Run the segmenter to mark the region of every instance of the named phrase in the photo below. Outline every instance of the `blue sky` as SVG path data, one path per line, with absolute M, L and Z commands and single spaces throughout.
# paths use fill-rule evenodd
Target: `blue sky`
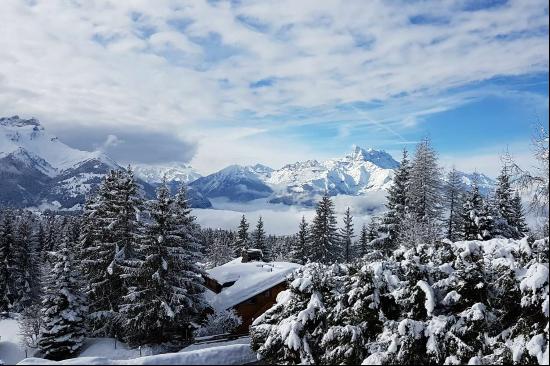
M 206 174 L 232 163 L 247 164 L 259 162 L 276 167 L 290 162 L 313 158 L 320 159 L 344 155 L 354 144 L 388 150 L 397 156 L 404 145 L 413 150 L 415 142 L 425 136 L 431 137 L 445 167 L 454 164 L 464 170 L 480 170 L 494 175 L 498 169 L 499 156 L 507 147 L 522 164 L 530 164 L 529 141 L 534 121 L 548 121 L 548 2 L 543 0 L 367 1 L 358 0 L 294 1 L 179 1 L 175 0 L 141 1 L 27 1 L 9 0 L 2 2 L 0 15 L 3 31 L 0 37 L 0 115 L 35 116 L 68 143 L 80 148 L 132 152 L 115 157 L 128 163 L 190 163 Z M 142 143 L 146 135 L 150 146 L 171 146 L 159 153 L 130 147 Z

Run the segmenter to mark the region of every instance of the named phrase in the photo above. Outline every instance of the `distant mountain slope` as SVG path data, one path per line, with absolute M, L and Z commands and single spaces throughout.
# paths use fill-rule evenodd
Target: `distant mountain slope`
M 250 166 L 231 165 L 217 172 L 203 177 L 189 165 L 178 164 L 152 165 L 139 164 L 135 166 L 135 176 L 147 197 L 154 197 L 155 189 L 165 176 L 173 193 L 183 184 L 188 184 L 191 207 L 206 208 L 213 207 L 209 199 L 222 198 L 234 202 L 248 202 L 259 198 L 274 204 L 313 206 L 326 191 L 329 195 L 364 196 L 383 193 L 391 186 L 394 170 L 400 164 L 386 152 L 354 146 L 351 152 L 343 157 L 323 161 L 309 160 L 286 165 L 276 170 L 261 164 Z M 18 207 L 41 206 L 48 205 L 64 209 L 78 209 L 87 195 L 97 187 L 105 173 L 112 169 L 121 167 L 104 153 L 82 151 L 69 147 L 47 132 L 37 119 L 23 119 L 15 116 L 0 119 L 0 203 Z M 478 174 L 477 178 L 481 193 L 487 194 L 494 189 L 495 181 L 483 174 Z M 459 172 L 465 187 L 471 187 L 475 174 Z
M 366 150 L 354 145 L 351 153 L 341 158 L 331 159 L 321 162 L 310 160 L 287 165 L 280 169 L 273 172 L 266 182 L 271 186 L 275 193 L 270 202 L 277 203 L 294 204 L 298 203 L 308 205 L 316 201 L 318 197 L 326 192 L 333 196 L 341 194 L 353 196 L 367 194 L 368 192 L 384 190 L 388 188 L 393 176 L 393 170 L 400 165 L 387 152 L 370 149 Z
M 196 189 L 205 196 L 209 198 L 225 197 L 232 201 L 245 202 L 260 198 L 264 198 L 269 196 L 274 192 L 265 182 L 272 172 L 271 168 L 259 164 L 254 166 L 246 166 L 232 165 L 206 177 L 202 177 L 192 182 L 189 186 Z
M 0 188 L 0 203 L 16 207 L 24 207 L 48 205 L 62 209 L 79 209 L 85 200 L 86 195 L 96 189 L 102 178 L 110 169 L 122 169 L 117 163 L 106 155 L 100 152 L 90 152 L 74 149 L 61 142 L 58 138 L 48 133 L 37 119 L 23 119 L 16 116 L 5 118 L 0 118 Z M 197 207 L 211 207 L 210 202 L 199 194 L 190 191 L 190 202 Z M 155 191 L 154 186 L 138 178 L 138 183 L 146 196 L 152 197 Z
M 320 162 L 316 160 L 309 160 L 286 165 L 277 170 L 259 164 L 252 166 L 232 165 L 210 175 L 196 179 L 189 185 L 209 198 L 217 198 L 222 197 L 234 202 L 246 202 L 261 198 L 267 199 L 268 203 L 292 205 L 313 206 L 325 192 L 332 196 L 340 195 L 357 196 L 363 196 L 375 192 L 385 192 L 392 183 L 394 169 L 400 165 L 388 152 L 354 146 L 351 152 L 346 156 Z M 482 174 L 478 174 L 478 182 L 481 192 L 486 194 L 492 190 L 495 184 L 492 179 Z M 474 179 L 474 174 L 459 172 L 465 187 L 471 186 Z

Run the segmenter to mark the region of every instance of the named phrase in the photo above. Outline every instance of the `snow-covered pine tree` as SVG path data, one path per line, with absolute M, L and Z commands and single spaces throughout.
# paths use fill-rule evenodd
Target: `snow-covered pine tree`
M 266 240 L 266 236 L 264 228 L 264 223 L 262 217 L 260 216 L 257 223 L 255 231 L 253 233 L 253 242 L 254 248 L 259 249 L 262 251 L 264 261 L 270 260 L 270 255 Z
M 419 234 L 425 243 L 431 243 L 436 239 L 437 231 L 442 212 L 442 189 L 441 170 L 438 164 L 437 154 L 433 148 L 429 139 L 427 137 L 417 145 L 417 147 L 410 172 L 410 181 L 408 193 L 409 203 L 411 210 L 415 214 L 410 217 L 422 223 L 418 227 L 421 231 Z
M 204 306 L 201 294 L 203 290 L 201 277 L 202 272 L 196 264 L 200 251 L 200 246 L 195 235 L 194 218 L 190 213 L 187 203 L 185 188 L 180 191 L 175 198 L 170 196 L 170 191 L 164 180 L 157 190 L 157 197 L 150 205 L 150 213 L 152 221 L 147 227 L 146 234 L 138 249 L 141 260 L 139 265 L 128 279 L 128 293 L 124 298 L 120 308 L 124 318 L 124 337 L 130 345 L 156 344 L 168 341 L 182 341 L 192 337 L 190 323 L 197 318 Z
M 5 287 L 0 295 L 0 305 L 5 309 L 7 303 L 7 309 L 12 310 L 16 304 L 18 299 L 18 284 L 19 270 L 17 262 L 16 220 L 15 212 L 11 209 L 5 209 L 3 213 L 3 218 L 0 229 L 0 254 L 3 258 L 0 264 L 0 276 L 5 277 L 5 283 L 0 284 L 0 289 L 1 291 L 4 284 Z
M 231 238 L 227 236 L 220 235 L 213 238 L 213 242 L 212 243 L 207 250 L 207 258 L 208 268 L 216 267 L 224 264 L 232 260 L 233 256 L 233 251 L 231 247 L 232 242 Z
M 345 262 L 348 263 L 352 260 L 352 248 L 354 235 L 353 218 L 350 211 L 350 208 L 348 207 L 345 212 L 343 220 L 343 226 L 340 231 L 340 235 L 342 242 L 341 246 L 343 250 L 343 257 Z
M 528 231 L 528 226 L 525 219 L 525 214 L 524 212 L 521 198 L 518 192 L 516 190 L 512 203 L 513 215 L 511 220 L 511 224 L 515 230 L 519 238 L 523 237 Z
M 311 239 L 312 245 L 311 250 L 312 256 L 311 260 L 326 264 L 337 262 L 342 259 L 341 253 L 341 249 L 338 236 L 336 219 L 334 211 L 334 205 L 328 194 L 325 194 L 317 205 L 316 212 L 311 228 Z
M 96 195 L 85 208 L 82 221 L 80 246 L 84 252 L 82 262 L 87 283 L 87 291 L 90 301 L 90 314 L 89 318 L 93 334 L 114 336 L 117 332 L 119 325 L 118 309 L 120 301 L 126 290 L 123 277 L 126 272 L 131 272 L 133 267 L 137 265 L 135 261 L 134 244 L 139 241 L 142 229 L 140 218 L 142 199 L 140 195 L 132 173 L 130 170 L 114 170 L 105 176 Z
M 13 298 L 10 283 L 13 283 L 11 272 L 11 268 L 13 261 L 13 248 L 15 244 L 14 225 L 14 215 L 11 209 L 5 209 L 1 212 L 0 233 L 0 313 L 9 311 L 11 309 Z
M 38 245 L 36 241 L 36 237 L 33 232 L 33 218 L 30 212 L 22 212 L 17 221 L 17 226 L 15 236 L 14 254 L 16 266 L 14 272 L 15 294 L 16 299 L 15 310 L 20 311 L 39 301 L 40 291 L 40 269 L 39 256 L 37 250 Z
M 395 246 L 397 242 L 398 233 L 405 214 L 409 208 L 409 189 L 410 173 L 411 167 L 408 158 L 408 153 L 405 148 L 403 151 L 403 156 L 399 166 L 396 170 L 392 184 L 388 190 L 387 197 L 387 211 L 383 219 L 383 228 L 389 234 L 387 239 L 391 247 Z
M 487 209 L 488 205 L 485 204 L 483 198 L 479 192 L 477 179 L 474 179 L 472 186 L 471 191 L 467 193 L 463 207 L 462 218 L 462 224 L 461 237 L 465 240 L 484 240 L 490 238 L 490 232 L 486 231 L 488 227 L 487 222 L 490 218 L 484 215 L 488 214 Z
M 66 359 L 77 354 L 83 343 L 85 335 L 85 316 L 87 309 L 85 297 L 81 292 L 82 282 L 79 272 L 74 260 L 74 251 L 75 243 L 71 242 L 69 230 L 65 227 L 61 240 L 58 244 L 58 250 L 50 253 L 53 263 L 51 270 L 47 276 L 42 303 L 42 328 L 40 333 L 39 348 L 45 358 L 56 360 Z
M 303 215 L 299 225 L 299 231 L 293 239 L 291 248 L 290 257 L 292 261 L 301 264 L 306 264 L 311 254 L 309 251 L 310 247 L 310 235 L 308 223 L 306 221 Z
M 335 268 L 325 266 L 318 263 L 308 263 L 294 274 L 289 283 L 289 289 L 279 294 L 275 305 L 255 320 L 250 329 L 252 349 L 257 352 L 263 362 L 274 364 L 319 364 L 323 353 L 319 345 L 322 338 L 326 331 L 326 325 L 327 305 L 324 300 L 332 301 L 335 289 L 335 281 L 339 274 L 331 269 L 339 269 L 338 265 L 334 265 Z
M 368 245 L 370 241 L 369 238 L 369 232 L 370 228 L 368 228 L 366 224 L 363 224 L 360 232 L 358 244 L 358 255 L 361 257 L 365 256 L 368 252 Z
M 47 253 L 56 250 L 55 246 L 60 240 L 60 235 L 62 232 L 62 224 L 54 214 L 48 211 L 44 213 L 42 221 L 43 230 L 44 230 L 43 242 L 41 246 L 43 253 L 43 261 L 48 259 Z
M 240 222 L 238 227 L 237 234 L 234 244 L 233 243 L 234 255 L 237 257 L 241 256 L 243 249 L 248 249 L 250 245 L 249 235 L 248 231 L 249 225 L 244 214 L 243 214 Z
M 460 233 L 462 225 L 461 219 L 462 217 L 461 213 L 463 202 L 462 203 L 464 193 L 463 184 L 457 170 L 453 166 L 452 170 L 448 173 L 446 182 L 444 186 L 444 190 L 448 215 L 446 226 L 446 237 L 452 241 L 456 241 L 460 239 Z
M 513 192 L 510 180 L 510 169 L 505 162 L 497 179 L 497 184 L 493 201 L 493 211 L 495 215 L 495 230 L 494 234 L 497 235 L 509 238 L 518 238 L 519 234 L 515 230 L 513 226 L 514 215 L 513 200 Z M 510 158 L 502 158 L 506 162 Z

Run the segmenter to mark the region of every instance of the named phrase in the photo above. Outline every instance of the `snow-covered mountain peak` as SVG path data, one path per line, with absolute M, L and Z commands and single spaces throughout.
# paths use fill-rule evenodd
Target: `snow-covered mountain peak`
M 133 169 L 136 176 L 148 183 L 153 184 L 162 182 L 164 176 L 170 182 L 189 183 L 201 177 L 201 174 L 189 165 L 181 163 L 172 163 L 170 164 L 153 165 L 145 164 L 137 164 L 132 166 Z
M 42 128 L 39 121 L 35 118 L 25 119 L 20 118 L 18 115 L 15 115 L 11 117 L 1 117 L 0 120 L 0 125 L 4 126 L 13 127 L 21 127 L 30 126 L 40 128 Z
M 59 172 L 68 169 L 76 167 L 87 161 L 94 160 L 98 160 L 106 164 L 111 167 L 117 167 L 116 163 L 102 153 L 97 151 L 93 152 L 83 151 L 70 147 L 62 142 L 56 137 L 47 132 L 37 119 L 33 118 L 29 119 L 23 119 L 17 116 L 0 118 L 0 158 L 21 150 L 25 150 L 31 156 L 38 157 L 46 162 L 52 167 Z M 17 155 L 22 156 L 20 151 Z
M 347 156 L 350 160 L 355 161 L 368 161 L 383 169 L 394 169 L 398 167 L 399 163 L 393 159 L 391 155 L 386 152 L 382 150 L 375 150 L 371 148 L 364 149 L 356 145 L 353 145 L 351 154 Z

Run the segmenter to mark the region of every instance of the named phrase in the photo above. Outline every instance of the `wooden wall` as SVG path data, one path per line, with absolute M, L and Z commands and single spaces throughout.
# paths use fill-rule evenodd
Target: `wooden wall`
M 277 294 L 287 288 L 286 280 L 279 284 L 233 307 L 242 318 L 242 325 L 234 332 L 237 334 L 248 333 L 249 327 L 256 318 L 273 306 L 276 302 Z

